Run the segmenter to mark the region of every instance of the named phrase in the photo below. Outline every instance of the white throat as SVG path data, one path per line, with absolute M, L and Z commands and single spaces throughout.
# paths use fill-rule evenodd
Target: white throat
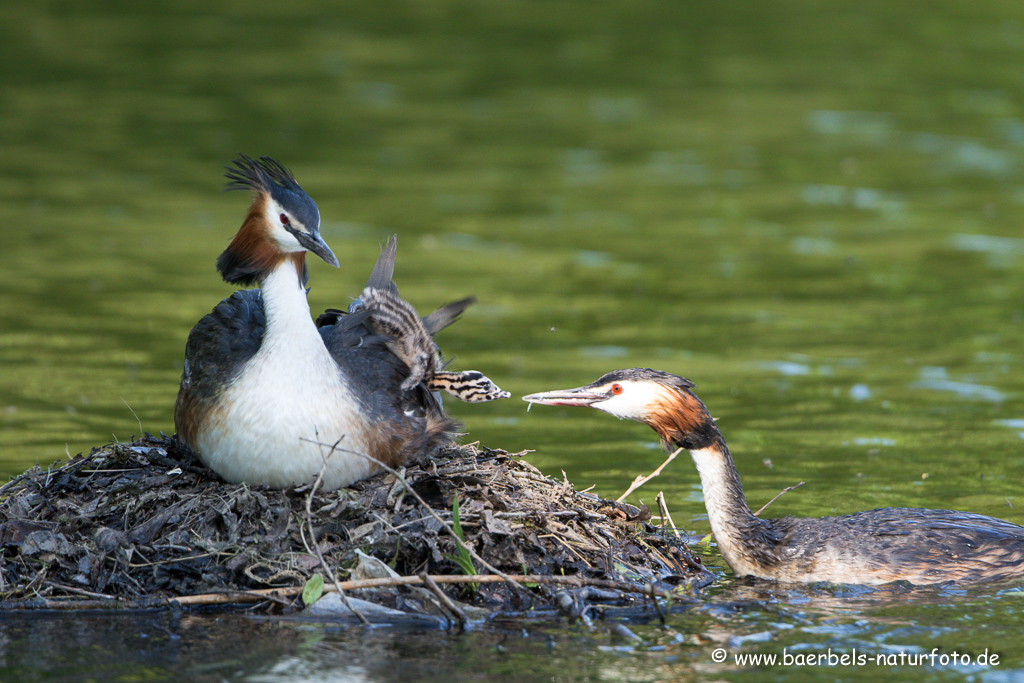
M 728 527 L 729 510 L 735 504 L 728 491 L 726 466 L 723 454 L 719 450 L 712 448 L 690 450 L 690 454 L 693 460 L 701 480 L 703 495 L 712 531 L 718 537 Z
M 326 349 L 311 317 L 307 296 L 291 259 L 286 259 L 262 281 L 260 289 L 267 321 L 267 326 L 265 332 L 264 345 L 288 342 L 300 344 L 294 351 L 298 354 L 307 345 L 320 347 Z M 261 347 L 260 354 L 265 350 Z
M 705 504 L 710 526 L 720 551 L 727 562 L 737 575 L 757 574 L 757 568 L 750 563 L 745 547 L 744 532 L 753 524 L 760 524 L 759 520 L 752 514 L 744 498 L 738 474 L 729 454 L 713 446 L 708 448 L 691 450 L 690 453 L 700 476 Z

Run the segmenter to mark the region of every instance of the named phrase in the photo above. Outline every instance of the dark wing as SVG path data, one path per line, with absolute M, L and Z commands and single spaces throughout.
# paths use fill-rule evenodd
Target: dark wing
M 338 309 L 328 309 L 316 319 L 316 323 L 324 343 L 337 362 L 339 358 L 345 358 L 354 353 L 353 349 L 374 346 L 386 342 L 388 338 L 372 333 L 367 324 L 370 317 L 369 311 L 363 310 L 353 313 L 344 312 Z
M 339 309 L 329 308 L 316 318 L 315 324 L 317 328 L 321 328 L 327 326 L 335 325 L 339 323 L 343 317 L 347 315 L 347 312 Z
M 399 292 L 392 280 L 395 266 L 395 260 L 397 248 L 397 236 L 393 236 L 382 249 L 381 253 L 371 272 L 363 293 L 367 290 L 377 290 L 390 293 L 397 297 Z M 317 318 L 317 327 L 321 326 L 321 318 L 325 324 L 330 324 L 332 317 L 337 323 L 339 313 L 344 313 L 335 309 L 328 309 L 324 314 Z M 354 313 L 363 309 L 367 304 L 360 296 L 350 303 L 347 313 Z M 326 314 L 329 318 L 323 318 Z
M 392 420 L 403 414 L 434 416 L 445 420 L 440 400 L 422 384 L 410 393 L 401 390 L 401 384 L 409 374 L 409 368 L 389 347 L 390 337 L 373 333 L 366 324 L 370 316 L 370 311 L 364 310 L 358 312 L 336 316 L 336 323 L 320 325 L 319 330 L 325 344 L 341 371 L 346 375 L 352 386 L 359 388 L 356 397 L 373 420 Z
M 266 319 L 260 289 L 236 291 L 220 303 L 194 326 L 187 340 L 182 378 L 175 408 L 175 424 L 179 435 L 189 447 L 194 447 L 196 434 L 201 422 L 222 391 L 235 378 L 247 361 L 255 355 L 260 347 L 266 326 Z
M 806 525 L 807 520 L 788 518 L 765 520 L 766 524 L 791 538 L 802 537 L 802 545 L 827 544 L 850 547 L 851 551 L 870 546 L 877 548 L 896 547 L 918 544 L 922 547 L 931 547 L 937 552 L 963 556 L 972 554 L 982 544 L 1016 544 L 1024 550 L 1024 527 L 992 517 L 966 512 L 919 508 L 881 508 L 841 516 L 821 518 Z
M 476 302 L 476 297 L 470 297 L 446 304 L 421 320 L 428 333 L 433 336 L 454 322 L 466 308 Z M 342 317 L 348 314 L 348 312 L 333 308 L 327 308 L 316 320 L 316 327 L 321 327 L 338 324 Z M 354 310 L 360 310 L 360 306 L 354 306 Z
M 208 388 L 226 385 L 253 355 L 259 350 L 266 326 L 266 319 L 260 289 L 236 291 L 216 306 L 211 313 L 203 317 L 193 328 L 187 340 L 185 356 L 186 370 L 183 376 L 183 386 L 187 381 L 192 388 L 203 395 L 210 395 L 214 392 Z
M 858 523 L 867 522 L 875 536 L 904 536 L 916 534 L 931 537 L 952 550 L 969 553 L 980 542 L 1024 542 L 1024 527 L 1000 519 L 973 513 L 947 510 L 914 508 L 881 508 L 847 516 Z
M 397 295 L 398 289 L 392 280 L 394 271 L 397 247 L 397 236 L 392 236 L 386 245 L 382 248 L 381 253 L 368 279 L 366 287 L 376 289 L 389 291 Z
M 925 578 L 939 582 L 947 580 L 984 580 L 1024 575 L 1024 527 L 995 518 L 967 512 L 910 508 L 894 508 L 869 511 L 854 516 L 872 522 L 876 530 L 873 541 L 881 560 L 892 565 L 905 567 L 905 571 L 917 568 Z
M 397 236 L 393 236 L 382 249 L 367 281 L 366 288 L 385 291 L 398 296 L 398 289 L 392 280 L 394 272 L 397 248 Z M 446 304 L 421 320 L 430 335 L 434 335 L 454 322 L 468 306 L 476 302 L 476 297 L 469 297 Z M 316 323 L 318 328 L 330 325 L 336 325 L 340 323 L 342 316 L 362 310 L 364 303 L 358 298 L 352 302 L 347 312 L 339 309 L 329 308 L 317 318 Z
M 446 304 L 432 313 L 422 319 L 425 327 L 430 334 L 434 335 L 454 322 L 462 312 L 476 301 L 476 297 L 469 297 L 464 299 Z

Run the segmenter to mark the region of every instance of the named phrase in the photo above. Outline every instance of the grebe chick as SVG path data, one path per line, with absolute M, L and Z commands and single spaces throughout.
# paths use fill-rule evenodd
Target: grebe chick
M 400 297 L 397 287 L 392 280 L 398 238 L 393 236 L 384 248 L 362 294 L 349 305 L 348 314 L 366 311 L 366 325 L 372 333 L 386 337 L 388 348 L 408 366 L 410 372 L 401 385 L 402 391 L 410 391 L 422 382 L 432 391 L 444 391 L 466 402 L 480 402 L 496 400 L 510 397 L 510 393 L 499 388 L 481 372 L 471 370 L 459 372 L 445 371 L 439 348 L 433 338 L 435 334 L 455 321 L 467 307 L 477 300 L 472 297 L 449 303 L 422 319 L 412 305 Z M 337 323 L 344 313 L 337 309 L 329 309 L 317 319 L 318 327 Z
M 179 441 L 226 481 L 281 488 L 313 481 L 322 470 L 325 491 L 345 486 L 379 471 L 379 461 L 392 466 L 432 450 L 450 438 L 456 425 L 445 416 L 436 397 L 424 388 L 405 393 L 399 388 L 409 370 L 366 325 L 367 314 L 354 314 L 328 331 L 318 329 L 311 317 L 306 294 L 306 249 L 337 267 L 338 262 L 319 234 L 319 214 L 315 204 L 284 167 L 266 156 L 257 160 L 241 156 L 228 171 L 229 189 L 249 189 L 255 194 L 249 213 L 232 242 L 217 260 L 217 268 L 228 283 L 259 287 L 236 292 L 219 304 L 192 329 L 186 346 L 185 365 L 175 411 L 175 424 Z
M 721 433 L 702 401 L 692 391 L 695 385 L 688 380 L 666 372 L 636 368 L 611 372 L 589 385 L 574 389 L 537 393 L 523 397 L 527 402 L 563 406 L 589 406 L 618 417 L 644 422 L 657 432 L 666 448 L 682 447 L 689 451 L 700 475 L 710 526 L 723 556 L 737 577 L 748 576 L 787 582 L 826 582 L 856 584 L 880 584 L 903 579 L 915 584 L 993 580 L 1024 576 L 1024 527 L 991 517 L 964 512 L 910 508 L 883 508 L 836 517 L 761 519 L 752 514 L 744 498 L 738 473 Z

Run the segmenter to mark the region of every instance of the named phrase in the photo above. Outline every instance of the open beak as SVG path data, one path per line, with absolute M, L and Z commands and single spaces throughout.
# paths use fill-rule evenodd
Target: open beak
M 339 262 L 318 231 L 312 232 L 305 232 L 295 231 L 293 233 L 301 245 L 306 249 L 319 257 L 327 263 L 335 267 L 339 267 Z
M 580 388 L 542 392 L 524 396 L 523 400 L 528 402 L 556 406 L 589 406 L 608 399 L 608 395 L 604 393 L 598 393 L 587 387 Z

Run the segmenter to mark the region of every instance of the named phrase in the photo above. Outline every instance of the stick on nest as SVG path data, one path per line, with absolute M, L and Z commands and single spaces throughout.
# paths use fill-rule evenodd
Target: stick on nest
M 147 436 L 130 444 L 111 444 L 52 469 L 33 468 L 0 487 L 0 609 L 148 607 L 177 603 L 181 605 L 253 603 L 268 611 L 301 608 L 301 589 L 314 574 L 336 574 L 344 591 L 369 585 L 343 581 L 356 563 L 356 549 L 380 559 L 402 576 L 386 585 L 422 583 L 424 573 L 429 587 L 493 610 L 522 604 L 522 597 L 504 581 L 442 578 L 464 575 L 453 559 L 458 549 L 449 531 L 453 498 L 458 494 L 464 542 L 489 564 L 529 588 L 541 602 L 551 597 L 550 585 L 595 586 L 616 591 L 624 601 L 629 593 L 690 593 L 713 578 L 677 537 L 652 533 L 649 510 L 575 491 L 571 484 L 547 478 L 518 455 L 473 445 L 449 447 L 424 462 L 408 465 L 401 480 L 387 473 L 327 494 L 307 486 L 281 490 L 227 484 L 177 450 L 172 438 Z M 369 597 L 390 607 L 416 611 L 415 600 L 405 600 L 400 591 L 381 592 L 379 579 Z M 319 553 L 308 550 L 310 527 Z M 441 518 L 442 524 L 424 508 L 424 502 Z M 472 582 L 480 587 L 472 594 L 465 586 Z M 317 554 L 334 571 L 326 572 Z

